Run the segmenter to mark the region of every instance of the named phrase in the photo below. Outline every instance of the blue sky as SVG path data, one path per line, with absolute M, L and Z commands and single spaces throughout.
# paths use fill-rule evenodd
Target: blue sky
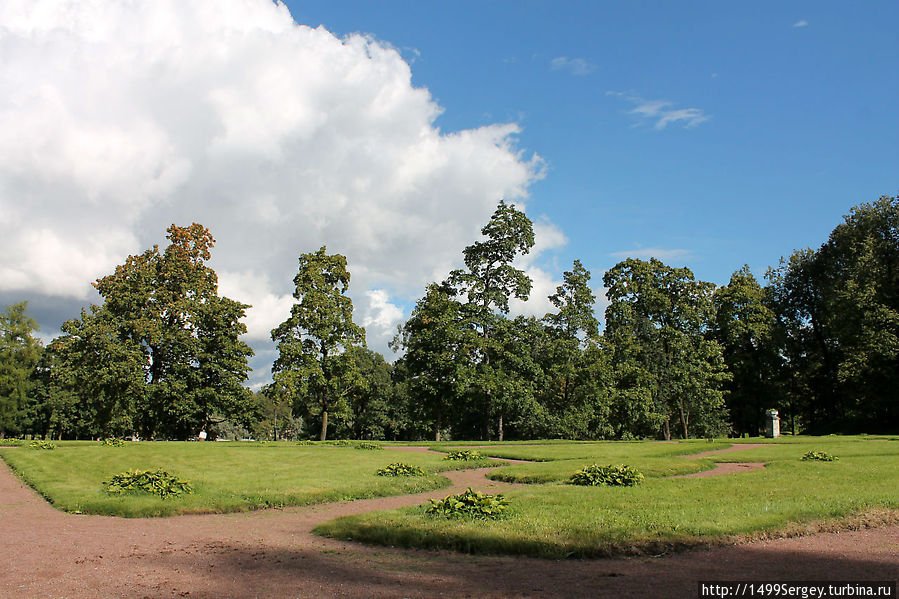
M 534 217 L 544 214 L 561 227 L 570 242 L 553 256 L 563 269 L 578 257 L 598 275 L 623 256 L 655 248 L 663 260 L 689 266 L 698 277 L 722 284 L 745 262 L 759 275 L 797 248 L 820 245 L 850 207 L 899 190 L 899 37 L 899 2 L 729 2 L 362 2 L 287 2 L 297 22 L 323 26 L 339 35 L 362 31 L 394 45 L 411 64 L 414 85 L 427 87 L 445 111 L 436 122 L 446 132 L 507 120 L 520 123 L 519 149 L 538 153 L 546 162 L 546 177 L 532 185 L 528 211 Z M 662 123 L 663 116 L 692 109 L 697 117 Z M 653 117 L 633 111 L 654 102 L 666 103 Z
M 204 223 L 218 240 L 212 258 L 223 294 L 248 304 L 246 338 L 256 351 L 252 384 L 263 384 L 276 353 L 268 335 L 289 314 L 298 256 L 323 246 L 348 256 L 356 321 L 366 328 L 369 347 L 390 354 L 386 345 L 427 285 L 456 267 L 501 198 L 523 204 L 537 227 L 537 248 L 521 265 L 535 279 L 531 301 L 513 309 L 540 316 L 550 308 L 546 298 L 576 258 L 592 271 L 598 296 L 603 272 L 627 256 L 689 266 L 700 279 L 723 285 L 746 262 L 758 276 L 796 249 L 819 246 L 852 206 L 899 191 L 899 40 L 899 2 L 761 2 L 313 1 L 279 4 L 264 0 L 104 0 L 66 5 L 55 0 L 8 0 L 0 5 L 0 306 L 27 298 L 46 341 L 59 333 L 59 325 L 99 298 L 89 284 L 144 249 L 163 243 L 169 224 Z

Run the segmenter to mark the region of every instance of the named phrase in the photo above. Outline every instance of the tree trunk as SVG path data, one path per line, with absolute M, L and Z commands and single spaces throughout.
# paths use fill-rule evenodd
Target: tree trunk
M 504 437 L 503 416 L 501 412 L 498 419 L 498 441 L 502 442 Z
M 671 440 L 670 426 L 670 422 L 667 418 L 664 423 L 664 434 L 666 442 Z
M 326 440 L 328 420 L 328 413 L 326 410 L 322 412 L 322 423 L 320 437 L 320 441 L 324 441 Z
M 441 437 L 442 413 L 440 407 L 438 407 L 434 428 L 435 441 L 440 443 Z

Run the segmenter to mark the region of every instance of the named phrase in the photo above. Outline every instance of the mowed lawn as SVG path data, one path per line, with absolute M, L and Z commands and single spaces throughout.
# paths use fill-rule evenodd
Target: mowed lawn
M 70 512 L 136 517 L 197 513 L 229 512 L 299 505 L 420 492 L 446 486 L 450 482 L 438 471 L 488 465 L 486 461 L 462 464 L 444 461 L 440 455 L 378 450 L 360 450 L 353 447 L 305 446 L 284 442 L 261 444 L 253 443 L 147 442 L 129 443 L 123 447 L 102 446 L 95 442 L 61 442 L 56 450 L 38 450 L 27 447 L 0 448 L 0 455 L 24 481 L 59 509 Z M 132 469 L 153 470 L 160 468 L 187 480 L 193 485 L 193 494 L 163 499 L 147 494 L 108 495 L 104 483 L 116 474 Z M 421 467 L 428 475 L 416 477 L 385 477 L 376 475 L 376 470 L 394 462 L 403 462 Z
M 507 480 L 544 482 L 512 488 L 504 493 L 511 503 L 506 518 L 494 521 L 444 520 L 425 514 L 425 506 L 340 518 L 316 528 L 318 533 L 341 538 L 399 546 L 454 549 L 469 552 L 519 554 L 556 558 L 658 553 L 678 548 L 793 531 L 899 520 L 899 438 L 835 437 L 784 438 L 770 446 L 717 455 L 700 461 L 688 460 L 675 454 L 691 454 L 730 445 L 726 443 L 689 442 L 676 444 L 640 443 L 610 443 L 480 448 L 481 453 L 512 458 L 552 460 L 531 464 L 518 464 L 493 472 L 492 477 Z M 624 463 L 641 469 L 648 478 L 638 487 L 579 487 L 563 484 L 575 470 L 594 462 L 602 465 Z M 665 478 L 672 473 L 712 467 L 712 461 L 726 462 L 756 461 L 769 464 L 763 470 L 706 478 Z M 841 458 L 834 462 L 812 462 L 799 459 L 809 450 L 824 450 Z

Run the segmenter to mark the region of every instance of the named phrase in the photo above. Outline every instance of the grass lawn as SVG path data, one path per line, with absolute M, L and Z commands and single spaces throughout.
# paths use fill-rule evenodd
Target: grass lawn
M 665 479 L 674 470 L 711 467 L 711 460 L 691 461 L 675 455 L 698 453 L 727 445 L 702 441 L 673 444 L 637 443 L 609 443 L 554 445 L 548 447 L 502 446 L 480 449 L 482 453 L 512 458 L 552 460 L 533 464 L 517 464 L 493 473 L 496 478 L 543 482 L 510 489 L 505 495 L 512 501 L 506 518 L 495 521 L 440 520 L 424 513 L 424 506 L 341 518 L 316 528 L 319 534 L 374 543 L 425 548 L 446 548 L 479 553 L 504 553 L 556 558 L 569 556 L 586 557 L 664 551 L 678 547 L 719 542 L 731 537 L 759 536 L 870 516 L 896 521 L 899 508 L 899 437 L 877 442 L 864 437 L 786 437 L 771 446 L 713 456 L 714 461 L 767 461 L 765 470 L 709 478 Z M 578 487 L 562 484 L 575 470 L 591 463 L 626 463 L 643 471 L 648 478 L 638 487 Z M 806 462 L 799 460 L 808 450 L 824 450 L 841 458 L 835 462 Z
M 464 463 L 443 461 L 440 455 L 357 449 L 353 447 L 301 446 L 291 443 L 201 443 L 149 442 L 129 443 L 123 447 L 107 447 L 95 442 L 58 442 L 58 450 L 33 450 L 28 447 L 0 448 L 0 455 L 24 481 L 59 509 L 70 512 L 136 517 L 197 513 L 229 512 L 420 492 L 448 485 L 449 481 L 437 471 L 486 466 L 486 461 Z M 193 494 L 163 499 L 148 494 L 107 495 L 103 482 L 116 474 L 133 469 L 154 470 L 160 468 L 188 480 L 194 488 Z M 375 475 L 378 469 L 394 462 L 404 462 L 421 467 L 428 475 L 420 477 L 384 477 Z

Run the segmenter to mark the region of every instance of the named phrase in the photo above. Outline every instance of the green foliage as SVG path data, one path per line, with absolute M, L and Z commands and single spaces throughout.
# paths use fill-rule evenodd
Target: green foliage
M 355 445 L 355 449 L 364 450 L 383 450 L 384 448 L 383 446 L 377 443 L 367 442 L 360 442 Z
M 809 451 L 801 457 L 801 461 L 825 461 L 829 462 L 836 461 L 840 458 L 834 456 L 823 450 L 812 450 Z
M 297 302 L 292 306 L 290 316 L 271 332 L 271 338 L 277 345 L 279 355 L 272 368 L 275 383 L 284 387 L 293 399 L 295 407 L 309 415 L 321 418 L 320 441 L 327 439 L 328 415 L 344 417 L 349 413 L 348 399 L 363 383 L 355 362 L 344 350 L 358 344 L 364 344 L 364 330 L 352 321 L 353 306 L 352 299 L 346 294 L 350 280 L 346 258 L 340 254 L 328 255 L 323 245 L 317 252 L 299 256 L 299 271 L 294 280 L 295 290 L 293 295 Z
M 211 425 L 214 414 L 238 420 L 250 406 L 249 394 L 242 384 L 247 378 L 252 350 L 238 338 L 247 330 L 240 320 L 249 306 L 219 295 L 217 273 L 207 265 L 214 242 L 209 230 L 196 223 L 186 227 L 170 226 L 167 231 L 168 245 L 163 252 L 156 246 L 138 255 L 129 256 L 113 273 L 97 280 L 93 285 L 105 301 L 62 325 L 64 335 L 54 342 L 64 383 L 79 397 L 91 422 L 91 434 L 109 436 L 138 431 L 143 438 L 190 438 Z
M 177 497 L 182 494 L 191 494 L 193 490 L 189 481 L 181 479 L 161 469 L 155 471 L 131 470 L 115 475 L 108 481 L 103 481 L 107 487 L 106 492 L 113 495 L 120 495 L 124 493 L 147 493 L 159 496 L 163 499 L 173 496 Z
M 424 470 L 419 467 L 399 462 L 401 463 L 392 463 L 385 467 L 377 470 L 377 476 L 424 476 L 425 474 Z
M 27 314 L 27 302 L 21 302 L 7 306 L 5 311 L 0 314 L 0 435 L 23 433 L 28 423 L 28 408 L 35 395 L 34 371 L 41 357 L 43 349 L 40 342 L 34 335 L 38 328 L 37 322 Z
M 331 440 L 317 443 L 323 446 L 336 447 L 346 447 L 354 445 L 351 441 L 344 439 L 339 439 L 337 440 Z
M 613 404 L 613 419 L 619 429 L 618 434 L 628 431 L 636 435 L 670 437 L 674 434 L 682 437 L 720 435 L 727 432 L 722 384 L 729 378 L 719 344 L 706 337 L 713 313 L 712 293 L 715 285 L 696 280 L 689 268 L 673 268 L 654 258 L 648 262 L 636 259 L 624 260 L 605 273 L 603 278 L 610 303 L 606 311 L 605 342 L 611 347 L 616 389 Z
M 596 486 L 600 485 L 613 486 L 635 486 L 644 480 L 644 476 L 639 471 L 626 465 L 618 465 L 600 466 L 596 464 L 592 464 L 574 473 L 569 480 L 570 484 L 585 486 Z
M 119 438 L 108 437 L 103 439 L 100 443 L 102 446 L 121 447 L 125 446 L 128 443 L 124 440 Z
M 443 460 L 458 461 L 473 461 L 482 459 L 480 452 L 473 450 L 456 450 L 452 451 L 449 451 Z
M 0 446 L 18 447 L 26 444 L 26 440 L 15 438 L 0 438 Z
M 49 441 L 36 439 L 32 441 L 29 445 L 30 449 L 47 450 L 53 450 L 57 449 L 57 445 Z
M 509 504 L 508 500 L 501 494 L 487 494 L 469 488 L 462 493 L 448 496 L 442 500 L 429 499 L 430 503 L 425 512 L 436 517 L 448 519 L 484 519 L 495 520 L 502 517 Z

